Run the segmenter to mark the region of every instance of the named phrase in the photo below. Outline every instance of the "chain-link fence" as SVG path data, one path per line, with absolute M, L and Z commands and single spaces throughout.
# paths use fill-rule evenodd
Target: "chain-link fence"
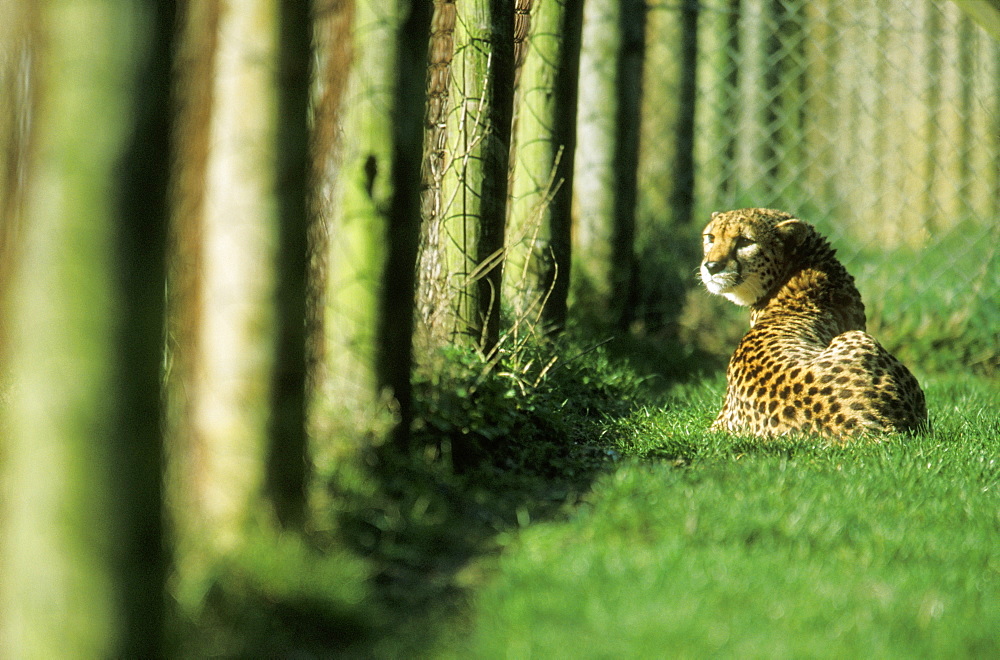
M 663 243 L 693 239 L 711 211 L 746 206 L 776 207 L 798 214 L 826 233 L 857 280 L 868 307 L 870 328 L 897 351 L 919 343 L 913 354 L 922 361 L 941 348 L 969 365 L 996 369 L 1000 344 L 1000 44 L 952 3 L 927 0 L 710 0 L 690 2 L 660 0 L 648 7 L 639 211 L 639 247 L 645 259 L 680 260 L 683 277 L 691 276 L 698 255 Z M 691 336 L 706 334 L 718 309 L 687 311 L 679 323 Z M 661 313 L 671 298 L 646 282 L 645 315 Z M 600 67 L 584 54 L 584 66 Z M 714 304 L 695 299 L 697 309 Z

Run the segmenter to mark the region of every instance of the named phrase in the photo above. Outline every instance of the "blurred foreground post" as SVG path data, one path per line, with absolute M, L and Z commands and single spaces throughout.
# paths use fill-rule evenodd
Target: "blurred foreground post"
M 26 82 L 38 91 L 35 111 L 23 120 L 32 123 L 33 151 L 18 166 L 27 177 L 24 224 L 19 239 L 20 265 L 13 274 L 6 313 L 11 316 L 7 355 L 15 385 L 5 417 L 0 515 L 0 654 L 8 658 L 87 657 L 161 657 L 164 653 L 162 637 L 165 562 L 161 521 L 160 373 L 162 368 L 164 255 L 169 137 L 169 80 L 174 3 L 138 3 L 77 0 L 47 3 L 38 10 L 37 67 Z
M 278 15 L 277 0 L 246 0 L 237 6 L 214 2 L 187 2 L 182 15 L 182 36 L 177 53 L 177 148 L 170 257 L 169 393 L 169 504 L 176 535 L 179 573 L 195 584 L 201 571 L 215 559 L 239 547 L 249 524 L 267 520 L 265 497 L 271 378 L 275 348 L 275 265 L 278 241 L 276 72 L 277 66 Z
M 307 464 L 306 411 L 307 354 L 306 347 L 308 235 L 313 216 L 309 202 L 309 187 L 312 182 L 309 143 L 310 64 L 312 57 L 312 17 L 308 0 L 281 0 L 279 6 L 276 143 L 276 203 L 278 244 L 276 270 L 276 334 L 275 357 L 271 380 L 269 436 L 266 479 L 267 492 L 278 521 L 282 526 L 301 527 L 305 521 Z

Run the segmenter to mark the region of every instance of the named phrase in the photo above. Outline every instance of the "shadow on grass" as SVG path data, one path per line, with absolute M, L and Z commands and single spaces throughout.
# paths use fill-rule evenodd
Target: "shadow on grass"
M 499 552 L 504 534 L 530 522 L 555 518 L 585 492 L 595 477 L 612 466 L 606 454 L 595 447 L 535 439 L 532 446 L 511 447 L 512 439 L 486 446 L 482 438 L 447 441 L 443 450 L 428 450 L 432 458 L 399 455 L 390 450 L 372 450 L 366 456 L 367 472 L 374 491 L 363 494 L 335 491 L 342 505 L 337 528 L 339 539 L 367 561 L 372 571 L 368 605 L 379 613 L 368 635 L 343 651 L 355 656 L 413 656 L 432 648 L 445 626 L 454 626 L 482 576 L 470 570 L 472 560 Z
M 342 504 L 336 528 L 341 540 L 373 567 L 371 602 L 383 615 L 371 638 L 350 649 L 357 655 L 415 655 L 441 644 L 440 635 L 461 627 L 463 610 L 489 562 L 473 561 L 499 552 L 508 533 L 524 525 L 565 516 L 600 475 L 613 469 L 616 454 L 603 434 L 612 422 L 628 417 L 638 405 L 656 400 L 673 383 L 692 378 L 720 365 L 668 341 L 630 336 L 609 342 L 563 343 L 545 349 L 559 352 L 560 358 L 538 383 L 532 380 L 539 370 L 509 364 L 484 381 L 467 375 L 480 372 L 481 364 L 467 364 L 457 375 L 417 378 L 417 418 L 413 455 L 401 455 L 388 447 L 370 449 L 363 458 L 363 481 L 369 489 L 357 493 L 332 483 L 332 500 Z M 545 365 L 550 361 L 545 355 L 520 356 L 521 364 Z M 461 363 L 463 358 L 450 355 L 449 364 Z
M 659 388 L 696 370 L 687 356 L 663 355 L 663 347 L 631 341 L 612 346 L 549 345 L 544 351 L 562 356 L 550 370 L 548 355 L 519 356 L 521 367 L 509 364 L 483 379 L 482 364 L 461 355 L 445 355 L 446 368 L 416 378 L 417 421 L 411 453 L 402 454 L 389 444 L 367 447 L 339 469 L 326 486 L 330 507 L 307 535 L 281 535 L 248 545 L 239 558 L 221 567 L 192 626 L 203 639 L 184 646 L 194 655 L 300 657 L 404 657 L 424 655 L 445 647 L 463 630 L 465 612 L 476 588 L 489 576 L 489 558 L 499 553 L 510 533 L 527 524 L 565 516 L 600 475 L 613 469 L 616 454 L 602 438 L 602 428 L 627 416 Z

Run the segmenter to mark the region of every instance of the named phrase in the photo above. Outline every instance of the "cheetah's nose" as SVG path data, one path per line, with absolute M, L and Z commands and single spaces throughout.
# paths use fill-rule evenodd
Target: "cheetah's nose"
M 704 263 L 705 269 L 712 275 L 716 274 L 725 269 L 726 263 L 725 261 L 708 261 Z

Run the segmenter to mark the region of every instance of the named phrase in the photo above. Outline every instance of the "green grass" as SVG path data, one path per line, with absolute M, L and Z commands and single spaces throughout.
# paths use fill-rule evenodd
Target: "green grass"
M 704 433 L 721 390 L 700 385 L 677 388 L 659 410 L 644 409 L 611 424 L 613 441 L 622 453 L 633 455 L 597 481 L 584 500 L 566 520 L 536 525 L 516 535 L 493 566 L 494 576 L 476 597 L 468 637 L 443 655 L 486 657 L 860 657 L 994 656 L 1000 653 L 1000 448 L 999 388 L 986 380 L 930 378 L 927 389 L 935 430 L 930 436 L 843 447 L 804 440 L 735 440 Z
M 1000 650 L 1000 488 L 1000 385 L 982 376 L 923 376 L 934 431 L 926 436 L 844 446 L 809 439 L 761 441 L 706 432 L 723 396 L 724 380 L 718 373 L 699 373 L 699 355 L 658 351 L 648 343 L 599 347 L 571 342 L 528 348 L 487 377 L 476 357 L 450 353 L 444 366 L 418 378 L 418 448 L 408 456 L 374 446 L 327 478 L 318 501 L 327 502 L 304 539 L 258 532 L 179 600 L 175 635 L 184 656 L 421 657 L 608 657 L 995 656 Z

